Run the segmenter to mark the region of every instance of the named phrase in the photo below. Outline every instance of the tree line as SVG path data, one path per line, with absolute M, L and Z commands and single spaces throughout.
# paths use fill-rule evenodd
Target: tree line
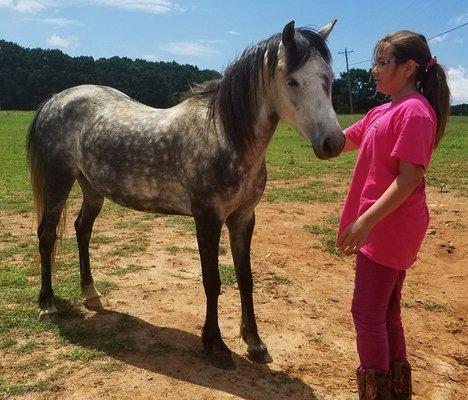
M 179 102 L 181 97 L 189 88 L 191 84 L 199 83 L 221 77 L 218 72 L 211 70 L 201 70 L 195 66 L 189 65 L 181 65 L 175 62 L 151 62 L 140 59 L 134 60 L 118 57 L 96 59 L 87 56 L 71 57 L 58 50 L 32 49 L 27 49 L 11 42 L 0 40 L 0 109 L 33 110 L 42 102 L 54 94 L 73 86 L 83 84 L 96 84 L 114 87 L 140 102 L 154 107 L 165 108 L 175 105 Z
M 32 110 L 52 95 L 72 86 L 89 83 L 114 87 L 140 102 L 153 107 L 162 108 L 170 107 L 180 102 L 185 92 L 194 84 L 222 77 L 216 70 L 200 70 L 197 66 L 179 64 L 175 62 L 151 62 L 140 59 L 134 60 L 124 57 L 101 58 L 97 59 L 87 56 L 71 57 L 58 50 L 38 49 L 28 49 L 11 42 L 0 40 L 0 109 Z M 332 98 L 334 107 L 338 114 L 345 114 L 350 112 L 348 81 L 348 75 L 350 79 L 354 113 L 364 113 L 373 107 L 389 100 L 386 96 L 376 95 L 375 84 L 370 78 L 370 70 L 354 68 L 342 74 L 334 81 Z M 468 115 L 468 104 L 463 104 L 451 108 L 454 115 Z

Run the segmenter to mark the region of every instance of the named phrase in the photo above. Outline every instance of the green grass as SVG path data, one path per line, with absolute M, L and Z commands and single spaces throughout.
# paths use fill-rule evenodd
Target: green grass
M 111 255 L 117 255 L 115 256 L 125 257 L 133 254 L 140 253 L 146 251 L 149 245 L 149 238 L 142 236 L 138 236 L 140 237 L 135 237 L 128 240 L 119 245 L 116 245 L 114 249 L 111 251 Z
M 317 225 L 313 224 L 304 226 L 304 229 L 311 234 L 318 237 L 319 240 L 326 251 L 332 254 L 339 256 L 341 255 L 338 251 L 335 244 L 336 240 L 336 235 L 338 222 L 337 217 L 331 217 L 325 220 L 325 225 Z
M 468 196 L 468 159 L 467 155 L 468 143 L 468 117 L 456 116 L 451 116 L 444 136 L 433 156 L 426 178 L 428 185 L 434 186 L 444 191 L 452 191 L 464 196 Z
M 448 307 L 443 304 L 430 300 L 425 300 L 423 301 L 419 300 L 414 301 L 416 302 L 412 302 L 406 301 L 401 304 L 405 308 L 421 308 L 427 311 L 434 312 L 443 313 L 445 313 L 450 312 L 449 311 Z
M 314 180 L 304 184 L 289 187 L 281 186 L 272 188 L 266 191 L 265 199 L 270 202 L 287 202 L 291 201 L 308 202 L 312 202 L 316 201 L 321 202 L 331 202 L 336 201 L 343 197 L 345 193 L 342 193 L 332 189 L 328 189 L 326 184 L 323 182 Z
M 355 154 L 348 153 L 329 161 L 322 161 L 317 159 L 314 154 L 310 143 L 307 143 L 292 127 L 280 123 L 276 132 L 269 145 L 266 156 L 268 176 L 268 180 L 288 180 L 292 179 L 317 178 L 329 176 L 335 176 L 339 178 L 343 172 L 349 174 L 354 166 Z M 340 123 L 344 128 L 360 118 L 358 115 L 340 117 Z
M 0 170 L 0 209 L 23 213 L 31 211 L 32 207 L 32 199 L 25 154 L 25 139 L 28 128 L 33 116 L 33 112 L 5 111 L 0 111 L 0 160 L 1 165 Z
M 166 218 L 167 226 L 174 227 L 179 227 L 191 232 L 195 232 L 196 230 L 195 222 L 193 218 L 192 217 L 180 216 L 171 216 Z
M 283 275 L 281 275 L 273 271 L 271 271 L 262 279 L 265 281 L 269 284 L 273 286 L 282 285 L 289 285 L 293 283 L 293 280 Z
M 219 271 L 221 283 L 224 285 L 228 285 L 229 286 L 233 285 L 237 282 L 236 278 L 235 267 L 229 264 L 219 264 Z
M 292 179 L 309 179 L 332 178 L 341 182 L 345 182 L 350 179 L 356 158 L 356 152 L 350 152 L 328 161 L 318 160 L 313 153 L 311 146 L 290 127 L 280 123 L 278 128 L 268 148 L 266 157 L 268 176 L 269 180 L 288 181 Z M 426 178 L 427 184 L 444 191 L 450 191 L 457 195 L 468 196 L 468 159 L 465 152 L 468 147 L 468 117 L 452 116 L 449 120 L 445 134 L 433 156 Z M 343 115 L 338 117 L 340 124 L 344 128 L 361 118 L 361 115 Z
M 32 200 L 24 148 L 26 132 L 33 117 L 33 112 L 9 111 L 0 111 L 0 209 L 22 213 L 32 211 Z M 332 176 L 342 180 L 349 178 L 354 165 L 356 154 L 352 152 L 326 162 L 318 160 L 314 155 L 310 143 L 305 142 L 292 128 L 284 124 L 280 124 L 276 133 L 273 137 L 267 151 L 267 167 L 270 180 L 287 180 L 297 178 L 318 178 L 326 176 Z M 444 190 L 452 190 L 465 196 L 468 196 L 468 163 L 465 153 L 468 146 L 468 117 L 452 116 L 449 121 L 445 136 L 434 155 L 427 177 L 428 184 Z M 344 115 L 338 117 L 342 127 L 346 127 L 361 117 L 360 115 Z M 176 224 L 184 226 L 194 231 L 194 223 L 172 220 Z M 106 202 L 106 209 L 121 211 L 125 209 L 110 202 Z M 149 214 L 148 220 L 159 216 Z
M 102 351 L 94 349 L 89 349 L 76 347 L 65 352 L 61 354 L 62 357 L 69 360 L 76 361 L 87 362 L 94 359 L 99 358 L 106 356 L 106 353 Z

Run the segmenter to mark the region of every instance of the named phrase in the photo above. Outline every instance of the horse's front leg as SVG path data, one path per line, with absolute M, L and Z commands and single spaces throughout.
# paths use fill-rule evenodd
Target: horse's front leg
M 231 351 L 222 340 L 218 323 L 218 300 L 221 284 L 218 265 L 218 261 L 219 243 L 222 223 L 214 212 L 207 210 L 194 210 L 193 214 L 195 219 L 198 245 L 200 254 L 204 287 L 207 300 L 206 318 L 202 335 L 202 340 L 204 348 L 212 364 L 218 368 L 227 369 L 234 369 L 235 365 L 232 359 Z
M 243 339 L 248 345 L 248 351 L 250 358 L 254 361 L 262 363 L 266 363 L 273 362 L 266 346 L 259 337 L 255 318 L 253 302 L 253 283 L 250 259 L 250 252 L 251 240 L 255 222 L 255 218 L 254 209 L 246 210 L 233 213 L 226 221 L 229 230 L 231 249 L 235 266 L 238 285 L 241 297 L 242 311 L 241 334 Z

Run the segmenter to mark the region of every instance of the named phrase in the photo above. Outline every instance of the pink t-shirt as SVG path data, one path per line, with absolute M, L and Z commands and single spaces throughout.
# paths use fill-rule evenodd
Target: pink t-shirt
M 427 169 L 435 145 L 436 129 L 436 115 L 426 98 L 421 93 L 412 93 L 395 102 L 384 104 L 369 111 L 365 117 L 345 130 L 346 136 L 359 146 L 359 152 L 349 191 L 343 208 L 338 235 L 352 222 L 365 212 L 385 191 L 399 174 L 399 160 L 422 166 Z M 429 215 L 426 202 L 424 179 L 419 186 L 414 190 L 401 206 L 375 225 L 360 249 L 367 257 L 382 265 L 400 270 L 408 269 L 414 262 L 429 223 Z

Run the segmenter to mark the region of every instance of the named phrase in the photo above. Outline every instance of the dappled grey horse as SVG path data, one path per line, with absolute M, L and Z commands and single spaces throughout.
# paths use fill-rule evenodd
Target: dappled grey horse
M 28 133 L 27 148 L 39 225 L 38 230 L 42 277 L 39 301 L 42 317 L 49 318 L 56 312 L 51 281 L 51 267 L 59 220 L 72 186 L 77 179 L 83 194 L 83 203 L 75 224 L 79 253 L 82 292 L 87 308 L 103 307 L 103 300 L 94 287 L 90 269 L 89 248 L 92 227 L 106 197 L 121 205 L 138 210 L 158 213 L 194 216 L 207 306 L 202 342 L 211 362 L 221 368 L 234 368 L 231 352 L 222 340 L 218 322 L 218 299 L 221 284 L 218 268 L 218 249 L 222 224 L 227 224 L 242 306 L 241 335 L 247 344 L 249 356 L 255 361 L 263 363 L 272 361 L 267 348 L 258 335 L 252 296 L 253 284 L 250 260 L 250 244 L 255 221 L 254 209 L 260 200 L 266 184 L 265 151 L 280 119 L 289 123 L 310 142 L 317 157 L 324 159 L 337 156 L 344 146 L 344 137 L 332 108 L 331 89 L 333 76 L 329 51 L 325 40 L 337 21 L 333 21 L 318 31 L 302 28 L 295 29 L 294 22 L 287 24 L 282 32 L 249 48 L 227 68 L 222 78 L 195 87 L 180 104 L 168 109 L 156 109 L 140 104 L 113 88 L 91 85 L 76 86 L 55 95 L 39 107 Z

